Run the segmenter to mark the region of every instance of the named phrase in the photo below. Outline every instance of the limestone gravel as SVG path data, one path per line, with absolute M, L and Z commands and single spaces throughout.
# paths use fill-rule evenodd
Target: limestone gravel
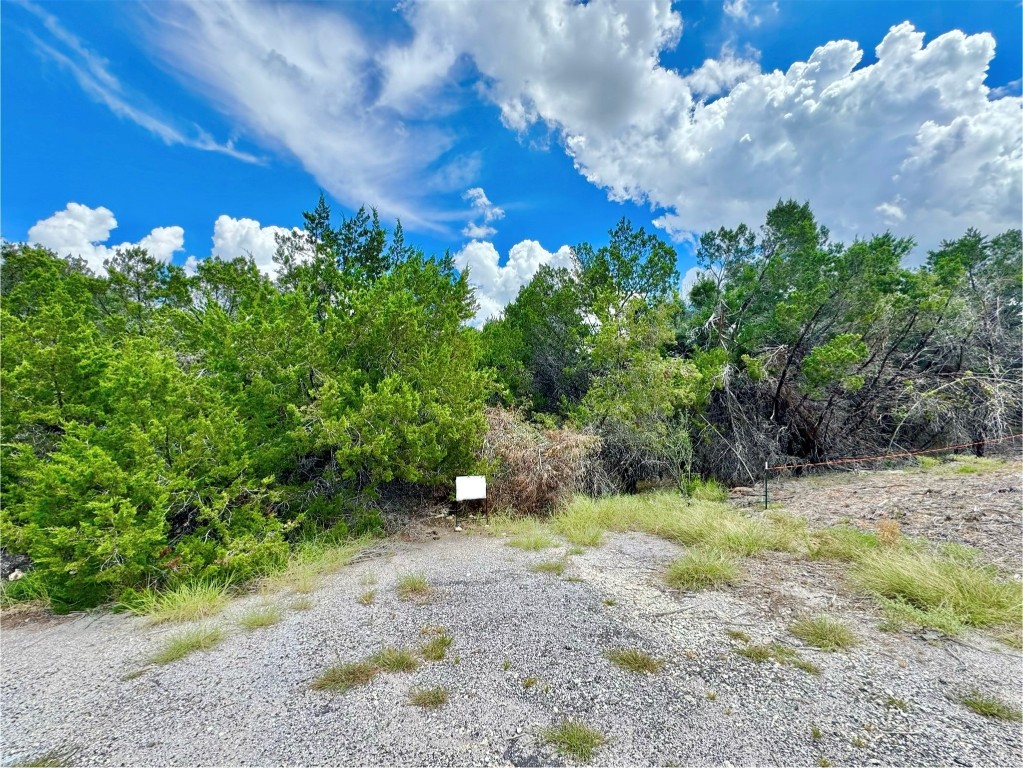
M 428 541 L 394 542 L 389 554 L 352 566 L 327 580 L 314 595 L 311 611 L 287 610 L 294 596 L 275 596 L 285 612 L 280 624 L 247 633 L 236 620 L 264 597 L 238 599 L 215 621 L 229 633 L 221 645 L 171 664 L 151 667 L 145 662 L 178 627 L 149 627 L 137 618 L 101 612 L 55 621 L 3 626 L 0 692 L 0 753 L 4 764 L 21 764 L 53 749 L 74 750 L 74 765 L 553 765 L 571 763 L 539 738 L 544 729 L 570 716 L 600 730 L 609 740 L 592 759 L 597 765 L 816 765 L 823 758 L 834 764 L 1020 765 L 1023 761 L 1020 725 L 983 718 L 956 703 L 957 696 L 974 687 L 1020 708 L 1023 677 L 1020 654 L 978 633 L 954 642 L 932 634 L 883 634 L 875 607 L 843 589 L 829 566 L 772 554 L 746 562 L 747 579 L 740 588 L 687 594 L 670 591 L 659 580 L 666 565 L 685 550 L 642 534 L 608 535 L 606 545 L 572 557 L 563 578 L 531 571 L 531 566 L 568 552 L 523 553 L 494 538 L 440 529 Z M 421 628 L 444 626 L 454 639 L 443 662 L 425 662 L 412 674 L 381 674 L 369 684 L 341 694 L 310 690 L 309 684 L 330 665 L 364 659 L 385 646 L 416 649 L 425 641 Z M 793 615 L 825 608 L 852 625 L 862 642 L 849 652 L 827 653 L 804 646 L 785 630 Z M 772 662 L 757 664 L 733 652 L 742 644 L 725 633 L 741 629 L 756 643 L 781 642 L 822 668 L 819 676 Z M 615 667 L 604 655 L 607 648 L 637 647 L 668 662 L 658 675 L 633 674 Z M 398 575 L 422 570 L 434 591 L 429 601 L 398 601 L 395 588 Z M 435 711 L 409 705 L 411 689 L 446 687 L 450 701 Z M 357 600 L 374 577 L 377 599 L 368 607 Z M 905 712 L 890 703 L 895 698 L 907 703 Z

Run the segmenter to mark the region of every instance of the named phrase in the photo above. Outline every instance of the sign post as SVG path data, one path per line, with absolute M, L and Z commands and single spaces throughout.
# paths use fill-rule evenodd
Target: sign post
M 456 503 L 473 500 L 483 500 L 488 525 L 489 523 L 489 505 L 488 501 L 485 476 L 460 476 L 455 478 L 456 499 Z M 457 512 L 456 510 L 455 530 L 460 530 L 457 519 Z

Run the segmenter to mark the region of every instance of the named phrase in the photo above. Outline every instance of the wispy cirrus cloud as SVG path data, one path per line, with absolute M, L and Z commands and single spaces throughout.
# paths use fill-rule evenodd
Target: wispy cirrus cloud
M 194 124 L 190 129 L 174 125 L 169 119 L 157 115 L 155 111 L 144 106 L 144 98 L 126 87 L 110 70 L 108 61 L 92 50 L 78 37 L 65 28 L 56 16 L 28 0 L 13 0 L 40 22 L 39 35 L 32 31 L 27 32 L 40 52 L 67 70 L 86 94 L 109 109 L 120 118 L 128 120 L 151 133 L 169 145 L 180 145 L 200 150 L 221 153 L 245 162 L 261 162 L 260 158 L 236 148 L 231 140 L 220 144 L 206 131 Z
M 426 106 L 418 84 L 425 80 L 435 85 L 445 79 L 453 58 L 423 37 L 410 48 L 373 39 L 348 16 L 344 6 L 324 5 L 196 1 L 148 6 L 153 23 L 150 31 L 152 44 L 169 66 L 249 136 L 270 149 L 292 156 L 336 199 L 351 207 L 374 205 L 385 218 L 400 218 L 405 226 L 425 231 L 448 232 L 451 224 L 465 218 L 464 208 L 449 203 L 476 180 L 480 162 L 476 152 L 456 150 L 457 130 Z

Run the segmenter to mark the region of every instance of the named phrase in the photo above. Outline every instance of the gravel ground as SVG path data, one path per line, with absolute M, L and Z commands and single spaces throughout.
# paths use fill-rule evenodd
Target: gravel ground
M 237 599 L 215 622 L 229 633 L 219 646 L 164 666 L 147 666 L 146 661 L 178 627 L 148 627 L 138 618 L 102 613 L 3 626 L 0 743 L 3 765 L 23 763 L 54 749 L 68 750 L 75 765 L 559 765 L 569 763 L 541 739 L 542 730 L 569 716 L 598 729 L 609 739 L 592 760 L 599 765 L 803 765 L 834 764 L 1023 765 L 1021 725 L 983 718 L 955 701 L 973 686 L 1020 708 L 1023 671 L 1020 654 L 978 633 L 951 642 L 932 633 L 894 634 L 878 631 L 879 615 L 870 602 L 848 592 L 838 567 L 774 555 L 747 561 L 745 584 L 733 590 L 685 594 L 663 588 L 659 574 L 683 549 L 640 533 L 609 536 L 605 545 L 570 557 L 564 548 L 524 554 L 497 539 L 439 529 L 423 541 L 393 541 L 388 554 L 351 566 L 325 581 L 306 612 L 290 608 L 297 596 L 282 594 L 272 598 L 287 610 L 279 625 L 246 633 L 236 619 L 264 598 Z M 386 645 L 417 648 L 427 626 L 444 626 L 455 637 L 446 659 L 408 674 L 385 674 L 343 695 L 310 690 L 309 683 L 335 662 L 360 660 Z M 785 630 L 793 616 L 820 611 L 844 617 L 863 641 L 850 652 L 826 653 L 805 647 Z M 756 642 L 781 641 L 823 670 L 819 676 L 773 662 L 757 664 L 733 652 L 742 645 L 725 634 L 730 629 L 745 631 Z M 612 665 L 603 653 L 615 647 L 642 648 L 666 661 L 662 673 L 632 675 Z M 394 588 L 401 573 L 424 571 L 435 593 L 427 602 L 400 602 Z M 410 689 L 446 686 L 451 700 L 440 710 L 422 710 L 407 703 Z M 529 566 L 564 555 L 571 563 L 562 577 L 532 572 Z M 377 602 L 365 607 L 355 599 L 368 588 L 377 589 Z M 891 698 L 907 703 L 904 711 L 891 705 Z

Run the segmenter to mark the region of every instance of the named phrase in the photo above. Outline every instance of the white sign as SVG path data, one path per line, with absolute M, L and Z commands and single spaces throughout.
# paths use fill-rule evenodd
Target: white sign
M 486 489 L 486 480 L 485 476 L 461 476 L 456 478 L 455 482 L 456 486 L 456 501 L 460 501 L 478 499 L 485 499 L 487 494 Z

